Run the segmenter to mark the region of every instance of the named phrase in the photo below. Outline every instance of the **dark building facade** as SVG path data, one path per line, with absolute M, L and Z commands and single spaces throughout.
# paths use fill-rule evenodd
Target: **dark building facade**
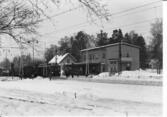
M 92 48 L 81 50 L 82 59 L 81 62 L 83 64 L 86 66 L 84 71 L 89 72 L 87 73 L 92 72 L 93 69 L 98 69 L 99 72 L 106 72 L 115 73 L 119 71 L 120 67 L 120 62 L 121 64 L 121 69 L 124 70 L 136 70 L 140 68 L 139 57 L 139 51 L 140 51 L 139 47 L 134 45 L 122 42 L 123 43 L 119 43 L 111 44 L 103 46 Z M 121 53 L 121 59 L 120 56 L 120 51 Z M 121 45 L 121 50 L 120 48 Z M 96 67 L 93 67 L 94 66 Z

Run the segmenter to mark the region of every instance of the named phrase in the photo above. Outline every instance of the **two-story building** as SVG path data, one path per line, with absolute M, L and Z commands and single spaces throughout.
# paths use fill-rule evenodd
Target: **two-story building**
M 86 67 L 83 67 L 83 71 L 89 73 L 95 73 L 106 72 L 115 73 L 119 71 L 120 65 L 123 71 L 124 70 L 136 70 L 140 68 L 139 63 L 139 47 L 134 45 L 123 42 L 120 44 L 121 43 L 116 43 L 103 46 L 92 48 L 81 50 L 82 59 L 80 64 L 84 65 Z M 120 51 L 121 53 L 121 60 L 120 57 Z

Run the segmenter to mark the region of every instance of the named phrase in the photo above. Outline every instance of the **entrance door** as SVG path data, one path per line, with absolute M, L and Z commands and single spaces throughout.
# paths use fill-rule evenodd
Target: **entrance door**
M 101 65 L 101 72 L 105 72 L 105 64 L 103 62 Z
M 118 72 L 118 61 L 114 60 L 110 60 L 109 63 L 109 70 L 110 74 L 114 74 Z

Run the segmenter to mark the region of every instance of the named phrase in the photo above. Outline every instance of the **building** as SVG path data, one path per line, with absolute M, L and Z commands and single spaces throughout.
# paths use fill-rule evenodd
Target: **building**
M 67 53 L 63 55 L 55 55 L 49 62 L 49 64 L 55 64 L 56 63 L 61 66 L 64 65 L 66 65 L 71 64 L 76 62 L 76 60 L 71 54 Z
M 6 70 L 4 68 L 0 66 L 0 77 L 3 73 L 3 70 Z
M 76 63 L 77 60 L 71 55 L 71 54 L 67 53 L 63 55 L 55 55 L 49 62 L 49 64 L 54 66 L 56 64 L 60 66 L 60 70 L 61 76 L 63 74 L 64 70 L 64 66 L 72 65 L 72 64 Z
M 139 47 L 134 45 L 123 42 L 121 43 L 116 43 L 103 46 L 92 48 L 81 50 L 82 59 L 80 64 L 84 65 L 83 70 L 84 72 L 90 74 L 90 73 L 94 73 L 107 72 L 114 73 L 118 72 L 121 67 L 123 71 L 124 70 L 136 70 L 140 68 L 139 57 Z M 120 57 L 120 52 L 121 54 L 121 60 Z M 120 49 L 121 51 L 118 50 Z

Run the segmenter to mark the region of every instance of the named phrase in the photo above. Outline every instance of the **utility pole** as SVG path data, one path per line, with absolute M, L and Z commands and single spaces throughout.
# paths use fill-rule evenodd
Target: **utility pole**
M 89 57 L 88 50 L 86 50 L 86 75 L 90 74 L 89 73 Z
M 6 54 L 6 70 L 8 66 L 7 65 L 7 52 L 8 50 L 6 48 L 5 52 L 6 50 L 5 56 Z
M 30 44 L 31 42 L 32 44 L 32 52 L 33 56 L 32 54 L 33 58 L 33 65 L 34 63 L 34 59 L 35 51 L 35 47 L 34 47 L 36 42 L 37 43 L 38 43 L 38 39 L 37 41 L 34 37 L 33 39 L 26 42 Z
M 10 50 L 6 48 L 2 50 L 5 52 L 5 67 L 7 71 L 8 69 L 8 62 L 7 64 L 8 58 L 8 54 L 10 51 Z M 9 73 L 8 74 L 9 76 Z
M 22 57 L 23 53 L 22 49 L 25 47 L 22 46 L 21 39 L 20 37 L 20 42 L 18 43 L 19 45 L 19 47 L 4 47 L 3 45 L 3 48 L 1 44 L 0 47 L 1 49 L 2 47 L 3 51 L 5 51 L 6 56 L 5 57 L 7 60 L 8 54 L 10 51 L 11 48 L 12 50 L 15 49 L 20 50 L 21 56 L 20 54 L 20 59 L 19 70 L 19 74 L 21 77 L 22 79 L 23 71 L 23 62 Z M 6 65 L 7 67 L 7 62 Z
M 57 47 L 55 45 L 55 65 L 57 65 Z
M 23 49 L 22 51 L 23 47 L 21 37 L 20 38 L 20 50 L 21 54 L 20 61 L 20 75 L 22 81 L 23 73 Z
M 47 76 L 47 60 L 46 60 L 44 55 L 44 59 L 43 70 L 43 76 Z M 45 56 L 46 44 L 46 40 L 44 43 L 44 53 L 43 53 Z M 46 63 L 46 67 L 45 65 Z
M 0 40 L 0 49 L 2 45 L 1 37 Z
M 86 50 L 86 54 L 85 65 L 86 63 L 85 75 L 87 75 L 87 52 Z
M 57 65 L 57 47 L 55 45 L 55 73 L 54 71 L 56 77 L 57 68 L 58 70 Z
M 37 43 L 39 42 L 37 40 L 33 38 L 32 40 L 31 40 L 33 45 L 31 46 L 33 46 L 32 49 L 33 53 L 32 51 L 33 55 L 33 65 L 34 63 L 34 59 L 35 51 L 35 47 L 34 47 L 36 42 Z
M 48 71 L 48 64 L 46 59 L 45 58 L 46 66 L 45 73 L 47 77 Z M 45 44 L 44 47 L 46 51 L 46 42 L 45 40 Z M 44 52 L 45 54 L 45 51 Z
M 119 74 L 121 74 L 122 70 L 122 59 L 121 61 L 122 57 L 122 53 L 121 49 L 122 51 L 121 43 L 122 45 L 121 40 L 120 38 L 119 43 Z
M 6 55 L 5 54 L 6 61 L 8 57 L 8 53 L 9 53 L 11 49 L 13 49 L 11 50 L 16 49 L 21 51 L 21 48 L 19 47 L 6 47 L 2 46 L 4 47 L 0 46 L 0 49 L 3 49 L 3 53 L 4 51 Z M 13 63 L 10 65 L 13 66 L 12 68 L 11 66 L 12 73 L 12 78 L 14 74 L 13 75 L 14 70 L 14 63 Z M 21 72 L 21 61 L 20 62 L 19 72 L 19 76 Z M 6 65 L 4 66 L 7 66 L 7 62 Z M 20 61 L 21 59 L 21 58 L 20 56 Z M 19 44 L 19 46 L 20 46 L 20 45 Z
M 33 65 L 34 63 L 34 40 L 32 42 L 33 44 L 33 48 L 32 46 L 33 52 Z

